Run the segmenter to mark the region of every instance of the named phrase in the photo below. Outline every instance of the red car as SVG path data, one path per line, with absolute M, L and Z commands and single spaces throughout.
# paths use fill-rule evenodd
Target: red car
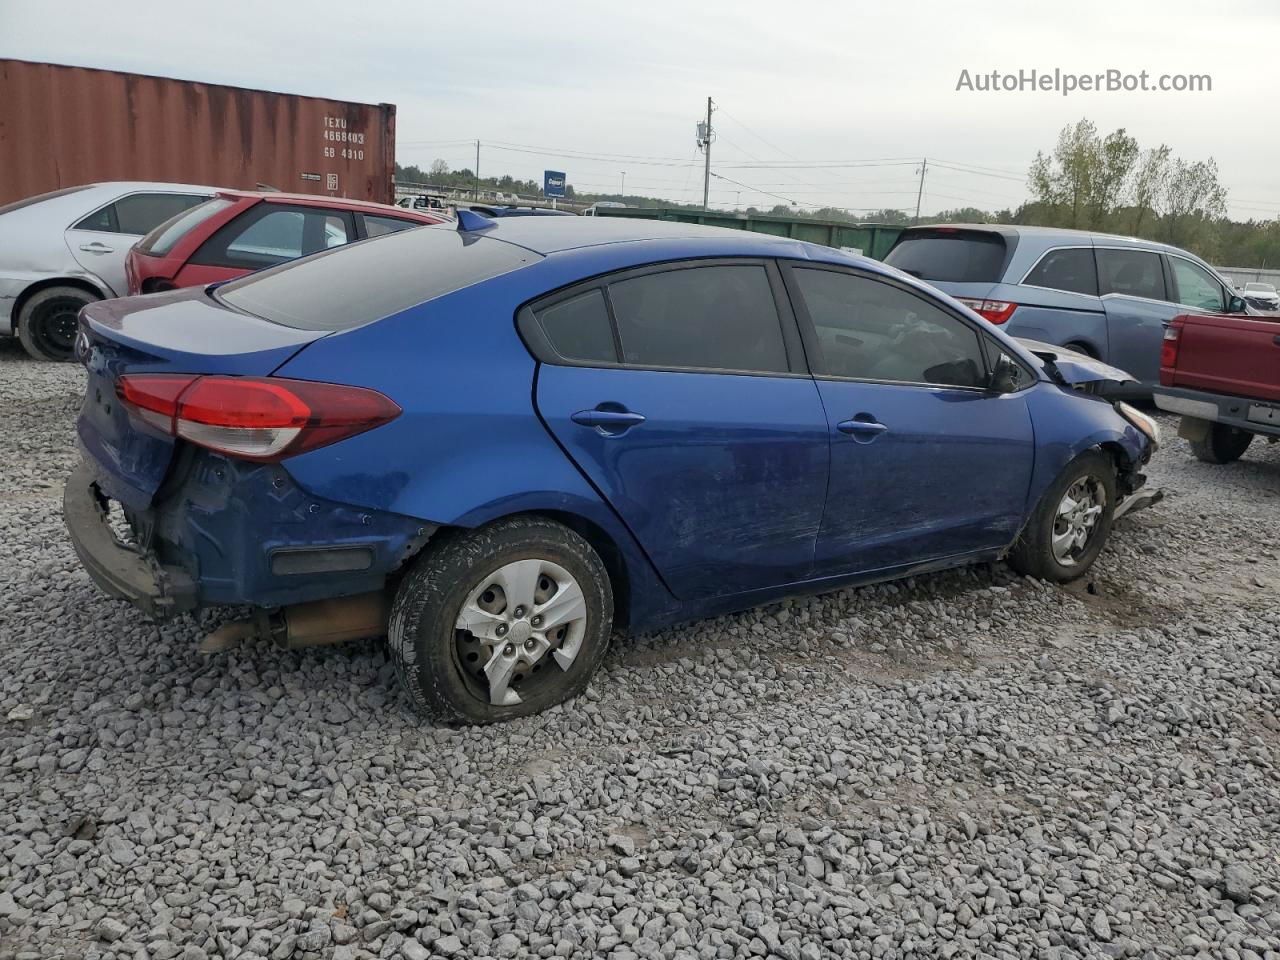
M 208 201 L 184 211 L 156 227 L 130 250 L 125 264 L 129 295 L 230 280 L 260 269 L 357 240 L 384 235 L 417 226 L 443 222 L 439 216 L 363 201 L 308 195 L 224 190 Z

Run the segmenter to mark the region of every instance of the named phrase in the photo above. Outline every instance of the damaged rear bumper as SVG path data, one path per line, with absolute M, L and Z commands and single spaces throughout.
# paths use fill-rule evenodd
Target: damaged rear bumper
M 75 551 L 89 575 L 105 593 L 115 598 L 127 600 L 147 615 L 157 619 L 163 619 L 196 607 L 196 589 L 189 576 L 180 568 L 162 566 L 155 557 L 132 544 L 121 542 L 109 522 L 105 499 L 97 487 L 91 469 L 83 461 L 68 479 L 64 488 L 63 515 Z

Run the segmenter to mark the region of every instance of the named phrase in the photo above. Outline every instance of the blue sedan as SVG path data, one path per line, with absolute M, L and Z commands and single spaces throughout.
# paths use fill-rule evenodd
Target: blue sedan
M 794 595 L 1003 558 L 1022 573 L 1060 582 L 1082 576 L 1102 549 L 1116 514 L 1145 500 L 1142 469 L 1157 442 L 1157 426 L 1139 411 L 1105 399 L 1105 384 L 1125 374 L 1070 352 L 1019 344 L 954 300 L 894 269 L 830 248 L 749 233 L 651 221 L 571 218 L 486 218 L 464 211 L 457 227 L 426 227 L 331 250 L 218 286 L 92 304 L 82 312 L 76 350 L 89 375 L 78 427 L 85 458 L 65 488 L 64 513 L 81 561 L 104 590 L 159 618 L 210 605 L 250 605 L 258 615 L 219 630 L 221 640 L 263 633 L 291 646 L 384 635 L 414 708 L 448 722 L 491 722 L 536 712 L 581 692 L 601 660 L 614 626 L 645 629 Z

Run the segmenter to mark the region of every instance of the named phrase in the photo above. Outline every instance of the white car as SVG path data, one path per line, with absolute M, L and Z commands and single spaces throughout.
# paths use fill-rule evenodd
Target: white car
M 1275 310 L 1280 309 L 1280 296 L 1277 292 L 1276 287 L 1271 284 L 1263 282 L 1247 282 L 1241 292 L 1243 297 L 1254 306 L 1266 310 Z
M 125 259 L 129 250 L 139 239 L 161 223 L 212 197 L 219 188 L 185 184 L 142 182 L 107 182 L 68 188 L 0 206 L 0 336 L 18 336 L 29 355 L 41 360 L 72 360 L 77 313 L 88 302 L 126 295 Z

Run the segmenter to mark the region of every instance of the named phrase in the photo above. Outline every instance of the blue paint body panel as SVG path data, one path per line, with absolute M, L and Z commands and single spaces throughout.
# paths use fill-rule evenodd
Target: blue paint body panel
M 693 258 L 753 257 L 830 262 L 888 276 L 959 308 L 938 292 L 887 267 L 831 249 L 762 235 L 654 221 L 503 217 L 475 243 L 509 242 L 545 255 L 529 264 L 367 324 L 338 332 L 299 330 L 231 311 L 199 292 L 90 307 L 82 324 L 91 340 L 89 387 L 78 427 L 100 488 L 156 530 L 164 560 L 191 573 L 202 603 L 243 603 L 268 607 L 379 588 L 436 526 L 475 527 L 514 514 L 539 513 L 563 519 L 595 539 L 619 577 L 626 623 L 647 628 L 746 606 L 772 598 L 994 558 L 1009 546 L 1045 488 L 1072 457 L 1098 443 L 1113 444 L 1136 464 L 1144 459 L 1147 441 L 1108 404 L 1053 384 L 1036 357 L 967 311 L 975 323 L 1042 378 L 1018 394 L 819 380 L 806 374 L 759 376 L 539 364 L 516 330 L 516 314 L 525 303 L 585 279 L 637 266 Z M 348 384 L 381 391 L 404 411 L 382 427 L 268 466 L 237 463 L 149 431 L 111 404 L 118 376 L 138 370 L 265 375 Z M 367 545 L 374 560 L 365 570 L 298 578 L 271 573 L 272 549 Z M 573 414 L 598 408 L 639 412 L 645 421 L 621 431 L 580 424 Z M 873 415 L 889 429 L 866 443 L 838 431 L 838 422 L 862 413 Z M 345 251 L 326 253 L 328 269 L 341 272 Z
M 887 384 L 821 380 L 817 383 L 831 423 L 831 478 L 817 554 L 817 572 L 826 576 L 850 569 L 866 571 L 931 561 L 976 550 L 1004 548 L 1013 540 L 1024 521 L 1035 452 L 1033 430 L 1025 393 L 997 395 L 979 391 Z M 851 419 L 874 421 L 888 428 L 866 438 L 842 434 L 836 424 Z

